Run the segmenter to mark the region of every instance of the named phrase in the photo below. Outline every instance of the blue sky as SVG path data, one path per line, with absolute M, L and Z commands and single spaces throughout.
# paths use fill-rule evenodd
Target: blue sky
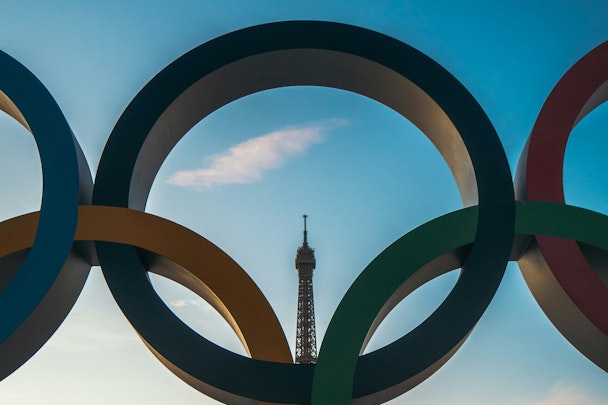
M 309 214 L 309 239 L 318 256 L 314 282 L 319 341 L 341 297 L 359 272 L 387 245 L 419 224 L 461 207 L 458 191 L 446 164 L 428 140 L 410 122 L 378 103 L 344 91 L 309 87 L 294 87 L 263 92 L 233 102 L 196 125 L 173 150 L 156 178 L 146 210 L 196 230 L 231 255 L 256 281 L 277 313 L 290 342 L 294 343 L 297 277 L 292 262 L 301 239 L 302 213 Z M 468 88 L 490 117 L 505 147 L 512 171 L 542 103 L 563 73 L 588 51 L 608 39 L 608 3 L 601 1 L 474 2 L 394 1 L 239 2 L 235 1 L 30 2 L 4 1 L 0 3 L 0 48 L 23 63 L 44 83 L 57 100 L 80 143 L 94 173 L 108 134 L 130 100 L 159 70 L 190 49 L 217 36 L 252 25 L 281 20 L 308 19 L 343 22 L 376 30 L 410 44 L 439 62 Z M 577 352 L 552 326 L 533 299 L 515 264 L 510 264 L 493 303 L 460 351 L 432 377 L 391 404 L 510 404 L 533 405 L 597 404 L 608 403 L 608 375 Z M 112 299 L 98 268 L 94 268 L 80 299 L 60 329 L 28 363 L 0 383 L 1 404 L 113 404 L 215 403 L 173 376 L 145 349 Z M 565 173 L 567 202 L 608 213 L 607 164 L 603 154 L 608 110 L 604 104 L 578 125 L 567 150 Z M 40 167 L 31 135 L 7 117 L 0 116 L 0 220 L 38 209 L 40 202 Z M 426 285 L 403 302 L 386 319 L 370 343 L 370 350 L 383 346 L 407 332 L 436 308 L 458 277 L 454 271 Z M 206 337 L 241 354 L 240 344 L 225 322 L 199 298 L 179 286 L 155 277 L 158 292 L 175 312 Z

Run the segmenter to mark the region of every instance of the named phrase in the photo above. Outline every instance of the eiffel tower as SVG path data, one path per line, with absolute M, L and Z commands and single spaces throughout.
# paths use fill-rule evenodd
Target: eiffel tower
M 316 263 L 313 249 L 308 244 L 306 224 L 307 215 L 303 215 L 304 221 L 303 242 L 302 246 L 298 248 L 295 263 L 299 279 L 297 314 L 297 321 L 295 359 L 296 363 L 308 364 L 312 363 L 316 363 L 317 356 L 316 341 L 315 316 L 313 296 L 313 287 L 312 278 Z

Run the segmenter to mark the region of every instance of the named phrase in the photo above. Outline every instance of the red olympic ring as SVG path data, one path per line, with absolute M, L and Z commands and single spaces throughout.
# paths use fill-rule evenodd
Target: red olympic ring
M 535 239 L 539 247 L 532 246 L 527 255 L 520 263 L 520 267 L 533 294 L 550 319 L 565 337 L 583 353 L 602 368 L 608 371 L 608 286 L 603 283 L 576 241 L 547 236 L 537 235 Z M 563 184 L 563 168 L 566 145 L 571 132 L 578 123 L 590 112 L 608 99 L 608 42 L 605 42 L 588 53 L 569 69 L 555 86 L 542 107 L 519 162 L 515 184 L 516 198 L 561 203 L 565 203 Z

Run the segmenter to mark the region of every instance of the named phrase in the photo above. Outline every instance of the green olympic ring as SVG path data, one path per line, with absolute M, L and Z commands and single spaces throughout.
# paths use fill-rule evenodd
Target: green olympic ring
M 369 264 L 350 287 L 336 310 L 327 329 L 317 362 L 313 384 L 313 404 L 351 404 L 353 381 L 357 381 L 357 362 L 370 330 L 370 326 L 378 323 L 378 316 L 388 301 L 404 287 L 410 292 L 430 279 L 462 266 L 462 251 L 468 251 L 475 240 L 479 206 L 462 209 L 432 220 L 410 232 L 393 243 Z M 605 232 L 608 226 L 608 216 L 582 208 L 548 202 L 520 201 L 515 203 L 516 214 L 515 236 L 547 235 L 582 242 L 608 252 L 608 239 Z M 376 396 L 374 401 L 386 402 L 390 397 Z M 515 252 L 513 259 L 520 258 L 520 252 Z M 352 315 L 355 310 L 358 316 Z
M 537 271 L 538 252 L 534 244 L 545 236 L 576 241 L 608 251 L 607 216 L 558 202 L 515 201 L 511 175 L 501 143 L 489 119 L 469 92 L 441 66 L 420 52 L 396 40 L 373 31 L 337 23 L 297 21 L 256 26 L 224 35 L 192 50 L 166 67 L 141 90 L 119 119 L 103 151 L 92 194 L 93 207 L 76 207 L 89 202 L 92 182 L 86 175 L 86 162 L 54 100 L 31 73 L 0 51 L 0 107 L 34 133 L 43 164 L 44 197 L 37 230 L 30 249 L 24 264 L 8 270 L 15 273 L 0 293 L 0 379 L 13 372 L 44 344 L 70 310 L 97 256 L 115 299 L 144 342 L 170 370 L 203 393 L 228 403 L 249 404 L 259 401 L 323 404 L 377 403 L 393 399 L 430 376 L 458 350 L 484 312 L 499 285 L 508 260 L 518 260 L 531 271 Z M 252 302 L 261 303 L 268 325 L 269 336 L 253 332 L 221 277 L 203 274 L 196 281 L 184 266 L 216 256 L 240 278 L 239 286 L 250 285 L 245 273 L 208 242 L 170 223 L 133 210 L 142 210 L 158 168 L 179 139 L 198 121 L 222 106 L 245 95 L 272 88 L 298 85 L 317 85 L 343 89 L 370 97 L 399 112 L 422 130 L 442 153 L 456 180 L 465 208 L 435 219 L 406 234 L 377 256 L 362 272 L 344 296 L 330 322 L 315 365 L 285 363 L 284 351 L 261 350 L 264 340 L 276 339 L 276 347 L 285 343 L 271 308 L 252 285 Z M 199 336 L 174 316 L 153 290 L 146 276 L 150 264 L 136 247 L 150 246 L 137 234 L 122 238 L 99 231 L 92 218 L 100 213 L 167 227 L 208 250 L 187 260 L 156 239 L 148 258 L 172 261 L 165 272 L 213 301 L 243 340 L 253 359 L 236 355 Z M 400 300 L 429 280 L 455 268 L 463 268 L 457 284 L 437 310 L 413 331 L 380 350 L 359 356 L 378 324 Z M 608 372 L 608 335 L 600 326 L 572 343 L 595 363 Z M 543 282 L 553 283 L 547 301 L 567 300 L 568 286 L 551 279 L 551 267 L 544 274 Z M 96 240 L 94 249 L 87 245 L 88 262 L 70 260 L 73 240 Z M 584 59 L 576 67 L 585 74 L 569 81 L 584 80 L 586 75 L 601 84 L 608 80 L 608 70 L 588 73 Z M 587 307 L 577 307 L 573 323 L 590 322 Z M 608 42 L 592 51 L 608 61 Z M 562 331 L 575 328 L 562 318 L 556 324 Z M 19 311 L 12 310 L 16 299 L 29 303 Z M 6 225 L 32 223 L 33 215 Z M 583 105 L 595 94 L 593 85 L 591 95 L 582 91 Z M 70 274 L 80 274 L 70 285 L 64 283 Z M 30 342 L 19 341 L 24 334 L 33 336 Z M 54 315 L 48 320 L 41 320 L 46 310 Z M 44 102 L 27 100 L 36 94 Z M 59 299 L 57 292 L 65 290 L 67 295 Z M 50 146 L 57 137 L 63 143 Z M 235 378 L 236 370 L 247 378 Z M 59 175 L 70 180 L 61 184 Z

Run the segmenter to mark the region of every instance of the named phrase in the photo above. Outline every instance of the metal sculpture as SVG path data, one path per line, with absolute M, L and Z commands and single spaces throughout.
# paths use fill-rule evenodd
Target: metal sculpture
M 587 112 L 606 99 L 608 42 L 595 49 L 566 75 L 544 106 L 523 157 L 517 181 L 518 197 L 531 199 L 516 202 L 509 168 L 501 143 L 489 119 L 469 92 L 441 66 L 420 52 L 392 38 L 365 29 L 334 23 L 300 21 L 268 24 L 237 31 L 208 42 L 179 58 L 153 78 L 130 103 L 109 137 L 99 165 L 90 202 L 92 183 L 80 148 L 52 97 L 28 70 L 0 51 L 0 107 L 32 132 L 40 149 L 44 189 L 41 211 L 0 223 L 3 245 L 0 251 L 4 263 L 0 299 L 0 369 L 2 379 L 26 361 L 53 333 L 77 297 L 91 264 L 100 264 L 116 302 L 154 355 L 174 373 L 202 392 L 227 403 L 250 404 L 259 401 L 307 404 L 379 403 L 394 398 L 424 380 L 445 363 L 463 343 L 487 307 L 500 283 L 507 261 L 519 259 L 531 289 L 553 322 L 582 353 L 608 372 L 608 332 L 606 328 L 606 288 L 588 271 L 572 276 L 573 267 L 556 268 L 567 258 L 578 257 L 572 264 L 585 263 L 576 251 L 556 248 L 552 238 L 566 238 L 608 251 L 601 230 L 608 226 L 607 216 L 563 204 L 563 200 L 542 192 L 535 177 L 546 163 L 537 157 L 536 139 L 546 140 L 549 135 L 543 128 L 564 110 L 568 119 L 558 125 L 562 139 Z M 166 156 L 186 131 L 217 108 L 248 94 L 280 86 L 317 85 L 347 90 L 373 98 L 408 118 L 429 137 L 445 158 L 457 182 L 465 208 L 426 223 L 397 240 L 367 266 L 346 293 L 330 323 L 316 364 L 291 364 L 291 354 L 277 318 L 258 288 L 235 262 L 204 238 L 168 221 L 142 212 L 154 177 Z M 231 324 L 252 358 L 240 356 L 218 347 L 183 324 L 157 296 L 145 273 L 152 270 L 183 284 L 209 301 Z M 395 304 L 420 285 L 442 273 L 461 267 L 461 275 L 448 297 L 430 317 L 406 336 L 379 350 L 359 356 L 376 327 Z M 597 310 L 576 292 L 578 282 L 595 291 Z M 544 291 L 536 280 L 536 273 L 543 275 L 550 288 Z M 556 303 L 568 309 L 565 314 L 554 311 Z

